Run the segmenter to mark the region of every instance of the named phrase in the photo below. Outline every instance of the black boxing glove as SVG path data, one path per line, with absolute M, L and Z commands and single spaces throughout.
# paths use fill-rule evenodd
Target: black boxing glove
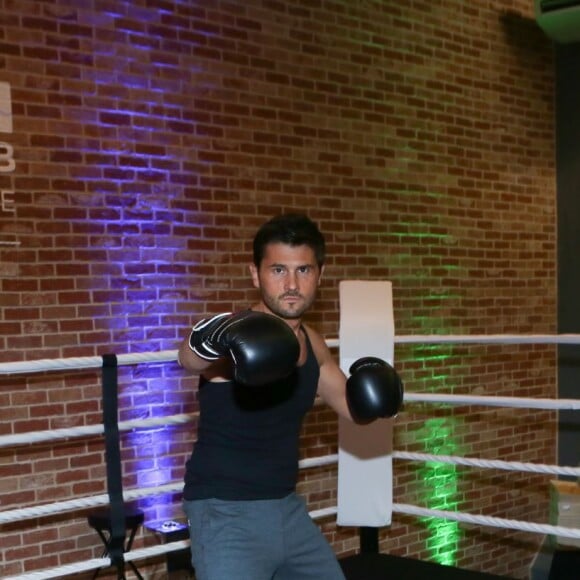
M 354 420 L 362 423 L 371 421 L 381 417 L 391 417 L 397 414 L 403 402 L 404 389 L 402 381 L 393 367 L 381 359 L 374 357 L 364 357 L 354 362 L 349 369 L 351 376 L 347 379 L 346 390 L 346 397 L 350 412 Z
M 224 356 L 228 357 L 233 361 L 234 379 L 238 382 L 254 386 L 267 384 L 290 375 L 295 369 L 300 353 L 300 345 L 294 332 L 282 319 L 269 314 L 248 310 L 237 314 L 225 313 L 198 322 L 193 328 L 189 338 L 189 345 L 192 351 L 203 359 L 212 361 Z

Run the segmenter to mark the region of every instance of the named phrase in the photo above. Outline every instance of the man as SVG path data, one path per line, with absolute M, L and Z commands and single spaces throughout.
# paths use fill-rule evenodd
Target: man
M 288 214 L 275 217 L 261 227 L 254 238 L 251 277 L 260 299 L 248 310 L 235 314 L 221 314 L 196 324 L 179 349 L 179 363 L 187 370 L 201 374 L 199 391 L 200 413 L 197 443 L 187 464 L 184 493 L 184 508 L 189 520 L 193 562 L 198 580 L 335 580 L 344 578 L 333 551 L 308 514 L 304 500 L 294 493 L 298 476 L 299 436 L 302 420 L 318 395 L 341 416 L 361 423 L 396 414 L 402 402 L 402 384 L 393 368 L 376 358 L 361 359 L 351 367 L 348 382 L 321 335 L 301 320 L 314 301 L 324 269 L 325 241 L 316 224 L 304 215 Z

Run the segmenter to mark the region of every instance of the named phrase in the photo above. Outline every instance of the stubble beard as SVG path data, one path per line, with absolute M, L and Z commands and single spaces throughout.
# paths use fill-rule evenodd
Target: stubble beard
M 270 295 L 263 295 L 262 298 L 264 302 L 271 312 L 281 318 L 289 320 L 293 320 L 301 318 L 303 315 L 310 307 L 314 301 L 314 296 L 307 300 L 302 294 L 285 294 L 278 297 L 274 297 Z M 283 300 L 288 296 L 298 297 L 303 300 L 300 302 L 294 303 L 289 307 L 283 307 Z

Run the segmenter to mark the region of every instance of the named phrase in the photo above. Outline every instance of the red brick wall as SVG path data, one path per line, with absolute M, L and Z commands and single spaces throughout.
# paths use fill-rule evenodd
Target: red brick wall
M 339 279 L 387 279 L 393 282 L 398 334 L 551 333 L 556 330 L 555 196 L 551 45 L 532 21 L 532 3 L 524 0 L 467 2 L 399 2 L 277 1 L 41 2 L 0 0 L 0 82 L 11 83 L 13 133 L 1 133 L 0 280 L 0 362 L 173 349 L 192 321 L 201 314 L 246 306 L 254 297 L 246 268 L 253 231 L 268 216 L 284 210 L 304 210 L 317 220 L 329 239 L 330 258 L 319 300 L 309 320 L 330 337 L 337 334 Z M 408 404 L 396 422 L 395 447 L 402 450 L 555 463 L 555 417 L 545 412 Z M 555 350 L 544 346 L 399 345 L 395 356 L 409 391 L 551 397 L 555 395 Z M 547 521 L 547 478 L 395 461 L 395 501 L 532 521 Z M 102 439 L 96 436 L 0 448 L 0 507 L 5 510 L 105 492 Z M 392 527 L 381 531 L 381 550 L 524 579 L 541 538 L 535 535 L 420 520 L 395 513 Z M 98 370 L 0 377 L 0 435 L 99 423 L 101 406 Z M 98 556 L 99 543 L 80 512 L 2 526 L 1 576 Z M 179 482 L 196 430 L 194 424 L 136 431 L 123 436 L 124 471 L 127 488 Z M 140 418 L 196 411 L 195 381 L 170 363 L 123 368 L 121 375 L 122 418 Z M 318 408 L 308 419 L 303 438 L 304 457 L 336 452 L 336 424 L 331 412 Z M 313 469 L 300 485 L 315 509 L 335 502 L 335 469 Z M 180 515 L 178 494 L 141 502 L 149 521 Z M 351 553 L 358 545 L 356 530 L 335 529 L 331 518 L 320 522 L 338 553 Z M 150 532 L 143 533 L 138 545 L 155 543 Z

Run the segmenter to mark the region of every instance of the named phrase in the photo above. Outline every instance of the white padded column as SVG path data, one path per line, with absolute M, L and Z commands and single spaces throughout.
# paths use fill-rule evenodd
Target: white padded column
M 380 419 L 368 425 L 360 426 L 341 418 L 339 423 L 338 484 L 338 505 L 337 524 L 347 526 L 380 527 L 391 523 L 392 507 L 392 419 Z M 359 358 L 366 356 L 376 356 L 393 364 L 394 350 L 394 323 L 392 301 L 392 286 L 390 282 L 380 281 L 342 281 L 340 285 L 340 329 L 339 334 L 340 366 L 347 376 L 350 365 Z

